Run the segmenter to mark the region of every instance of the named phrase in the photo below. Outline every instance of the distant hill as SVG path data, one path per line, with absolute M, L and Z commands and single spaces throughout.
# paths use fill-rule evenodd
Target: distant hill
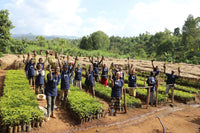
M 35 35 L 31 33 L 27 33 L 29 34 L 15 34 L 11 35 L 11 37 L 17 39 L 21 40 L 22 38 L 26 38 L 28 40 L 32 40 L 36 39 L 37 36 L 42 36 L 46 38 L 46 40 L 52 40 L 56 38 L 71 39 L 78 39 L 81 37 L 71 36 L 63 36 L 59 35 L 61 36 L 57 35 L 46 36 L 44 35 Z

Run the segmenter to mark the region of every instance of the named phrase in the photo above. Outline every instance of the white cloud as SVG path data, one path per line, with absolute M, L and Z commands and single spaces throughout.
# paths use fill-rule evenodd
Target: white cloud
M 141 33 L 148 31 L 152 34 L 156 32 L 162 31 L 166 28 L 172 31 L 174 28 L 178 27 L 182 28 L 184 22 L 189 14 L 193 14 L 195 18 L 199 15 L 200 11 L 199 4 L 200 6 L 200 0 L 158 0 L 150 2 L 139 2 L 134 5 L 132 9 L 129 9 L 129 12 L 124 12 L 124 17 L 119 19 L 117 9 L 113 7 L 108 10 L 104 9 L 104 7 L 97 13 L 93 16 L 89 13 L 92 11 L 88 11 L 87 7 L 81 7 L 81 0 L 12 0 L 4 6 L 9 9 L 11 14 L 10 18 L 15 26 L 15 28 L 11 31 L 14 33 L 29 33 L 51 35 L 68 35 L 79 36 L 88 35 L 98 30 L 102 30 L 103 31 L 110 36 L 112 35 L 127 36 L 135 36 Z M 116 13 L 111 15 L 110 12 L 114 12 Z M 99 6 L 97 5 L 87 5 L 90 6 Z
M 14 20 L 13 22 L 15 26 L 14 32 L 20 31 L 26 33 L 31 32 L 36 34 L 55 35 L 78 35 L 79 28 L 82 24 L 82 19 L 77 13 L 85 12 L 87 10 L 83 8 L 79 8 L 81 0 L 72 0 L 74 1 L 66 0 L 34 0 L 30 1 L 18 0 L 17 2 L 8 4 L 5 6 L 12 10 L 11 14 L 11 18 Z M 24 31 L 25 29 L 28 30 L 28 28 L 32 30 L 33 31 Z M 23 19 L 23 24 L 22 22 Z
M 125 23 L 125 28 L 128 32 L 128 34 L 143 33 L 147 31 L 151 33 L 159 32 L 160 31 L 164 31 L 165 28 L 169 28 L 172 32 L 174 28 L 178 27 L 182 28 L 184 22 L 189 14 L 193 14 L 196 18 L 200 11 L 199 4 L 200 6 L 200 1 L 194 0 L 181 1 L 167 0 L 160 0 L 148 4 L 143 2 L 138 3 L 130 10 L 129 15 Z

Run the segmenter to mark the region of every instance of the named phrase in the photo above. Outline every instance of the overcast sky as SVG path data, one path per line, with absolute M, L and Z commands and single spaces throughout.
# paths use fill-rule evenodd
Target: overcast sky
M 156 32 L 162 31 L 166 28 L 172 31 L 177 27 L 182 28 L 184 22 L 189 14 L 191 14 L 195 17 L 200 16 L 200 0 L 0 0 L 0 9 L 8 9 L 10 13 L 10 19 L 15 27 L 15 28 L 10 31 L 14 34 L 21 34 L 32 33 L 38 35 L 61 35 L 76 36 L 81 37 L 85 35 L 89 35 L 94 32 L 100 30 L 104 31 L 107 35 L 112 36 L 112 35 L 119 36 L 136 36 L 147 31 L 153 34 Z

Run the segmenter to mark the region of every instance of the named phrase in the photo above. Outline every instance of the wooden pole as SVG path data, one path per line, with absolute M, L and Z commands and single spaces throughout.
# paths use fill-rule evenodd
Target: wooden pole
M 156 87 L 155 85 L 156 93 L 156 105 L 155 105 L 157 108 L 158 100 L 158 80 L 156 80 Z
M 126 89 L 125 87 L 123 92 L 124 94 L 124 105 L 125 113 L 127 113 L 127 109 L 126 98 Z
M 171 91 L 172 95 L 172 100 L 171 100 L 173 104 L 174 102 L 174 92 L 175 86 L 174 83 Z
M 149 107 L 150 95 L 150 88 L 151 87 L 147 88 L 147 104 L 146 102 L 147 106 L 147 110 Z

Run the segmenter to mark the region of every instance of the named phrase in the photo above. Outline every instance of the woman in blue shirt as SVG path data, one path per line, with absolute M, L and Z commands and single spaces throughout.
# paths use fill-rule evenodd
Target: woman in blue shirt
M 36 85 L 35 90 L 35 94 L 39 94 L 39 90 L 41 95 L 42 94 L 44 93 L 44 80 L 45 72 L 46 71 L 42 70 L 42 64 L 38 64 L 37 67 L 38 68 L 35 73 L 36 78 L 35 83 Z
M 89 65 L 89 69 L 86 73 L 86 78 L 85 82 L 86 88 L 86 92 L 90 92 L 88 91 L 92 92 L 94 98 L 95 95 L 95 93 L 94 86 L 95 84 L 94 81 L 95 83 L 94 78 L 94 72 L 95 74 L 94 70 L 93 70 L 91 65 Z
M 49 120 L 50 114 L 50 109 L 51 111 L 51 117 L 54 118 L 56 117 L 54 113 L 54 107 L 57 94 L 57 85 L 59 84 L 61 77 L 59 74 L 60 70 L 60 69 L 57 65 L 57 68 L 56 66 L 54 71 L 53 73 L 50 66 L 49 70 L 50 72 L 47 76 L 47 82 L 45 90 L 46 97 L 47 103 L 47 116 Z
M 82 85 L 81 81 L 82 77 L 82 70 L 81 65 L 82 64 L 78 63 L 78 67 L 76 68 L 75 69 L 75 73 L 74 82 L 74 86 L 79 87 L 82 91 Z
M 119 111 L 120 109 L 120 100 L 122 96 L 122 92 L 123 82 L 124 84 L 123 79 L 120 78 L 120 72 L 117 72 L 116 74 L 116 78 L 110 79 L 112 82 L 112 91 L 111 96 L 110 111 L 111 115 L 116 115 L 118 109 Z

